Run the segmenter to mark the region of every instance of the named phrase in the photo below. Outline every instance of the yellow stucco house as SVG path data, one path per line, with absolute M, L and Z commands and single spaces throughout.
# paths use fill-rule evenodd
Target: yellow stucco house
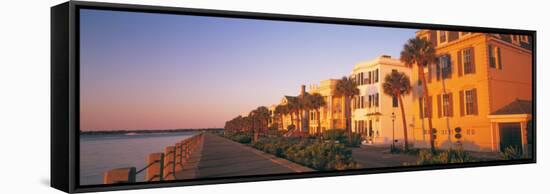
M 315 110 L 309 111 L 308 119 L 309 133 L 314 134 L 319 132 L 321 133 L 327 130 L 332 129 L 345 129 L 345 121 L 344 102 L 344 98 L 340 96 L 335 96 L 335 90 L 338 79 L 327 79 L 322 81 L 318 84 L 314 84 L 309 86 L 309 93 L 313 94 L 317 93 L 323 96 L 325 101 L 326 105 L 320 109 L 319 113 Z M 318 125 L 320 119 L 320 127 Z
M 499 151 L 509 146 L 516 146 L 521 148 L 525 151 L 530 150 L 532 130 L 530 125 L 532 113 L 532 41 L 529 36 L 432 30 L 419 30 L 416 35 L 433 43 L 436 49 L 437 63 L 424 68 L 426 75 L 429 99 L 422 99 L 422 88 L 420 84 L 416 66 L 412 68 L 413 98 L 413 107 L 412 124 L 415 134 L 413 141 L 416 147 L 429 147 L 429 133 L 426 116 L 431 114 L 434 128 L 435 145 L 439 148 L 447 148 L 460 144 L 465 150 L 482 151 Z M 430 110 L 424 105 L 428 103 L 432 105 Z

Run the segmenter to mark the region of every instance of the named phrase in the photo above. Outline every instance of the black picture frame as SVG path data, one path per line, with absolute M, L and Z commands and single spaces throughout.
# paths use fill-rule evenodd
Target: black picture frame
M 51 7 L 51 186 L 67 193 L 137 189 L 197 185 L 274 180 L 337 176 L 430 170 L 503 165 L 536 163 L 536 121 L 536 31 L 528 30 L 479 27 L 384 21 L 311 16 L 215 10 L 168 7 L 79 1 L 71 1 Z M 222 178 L 216 178 L 159 182 L 84 186 L 79 186 L 79 73 L 79 12 L 81 8 L 120 11 L 125 11 L 205 16 L 270 20 L 292 21 L 314 23 L 341 24 L 349 25 L 432 29 L 470 31 L 506 34 L 532 35 L 533 41 L 532 59 L 533 71 L 532 81 L 533 85 L 533 145 L 532 149 L 533 157 L 529 159 L 453 164 L 417 166 L 406 166 L 386 168 L 375 168 L 355 170 L 320 172 L 311 172 L 296 174 L 285 174 Z

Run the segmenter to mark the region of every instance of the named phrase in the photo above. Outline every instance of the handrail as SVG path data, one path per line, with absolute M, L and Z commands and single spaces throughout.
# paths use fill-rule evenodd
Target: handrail
M 136 174 L 136 175 L 142 172 L 148 168 L 156 163 L 160 162 L 160 160 L 156 160 L 152 162 L 143 168 L 137 171 Z
M 193 136 L 185 139 L 180 142 L 174 146 L 168 146 L 173 148 L 168 149 L 166 146 L 167 153 L 155 153 L 160 154 L 160 159 L 157 159 L 151 162 L 144 167 L 137 171 L 135 171 L 135 167 L 131 167 L 128 169 L 134 169 L 127 172 L 129 172 L 127 176 L 119 175 L 121 173 L 111 173 L 117 170 L 121 169 L 113 169 L 109 171 L 105 172 L 104 182 L 115 182 L 119 183 L 124 182 L 135 182 L 136 175 L 141 173 L 152 167 L 154 165 L 158 163 L 160 164 L 159 169 L 152 169 L 157 173 L 153 172 L 152 176 L 148 178 L 146 176 L 146 182 L 154 181 L 158 178 L 159 182 L 165 179 L 170 176 L 168 175 L 173 175 L 173 178 L 176 179 L 175 175 L 176 173 L 176 166 L 181 166 L 181 168 L 187 163 L 189 158 L 191 154 L 195 152 L 198 146 L 203 140 L 203 131 Z M 150 154 L 149 157 L 159 157 L 152 154 Z M 164 173 L 165 169 L 168 172 Z

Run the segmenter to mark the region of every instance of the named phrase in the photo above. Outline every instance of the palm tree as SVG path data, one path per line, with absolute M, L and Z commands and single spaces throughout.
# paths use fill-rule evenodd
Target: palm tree
M 278 114 L 278 116 L 280 120 L 280 125 L 282 129 L 283 126 L 283 115 L 288 114 L 289 110 L 288 112 L 288 106 L 284 105 L 278 105 L 276 106 L 274 111 L 277 116 Z
M 418 69 L 418 74 L 421 80 L 423 88 L 423 96 L 424 104 L 429 111 L 427 115 L 430 138 L 430 143 L 431 151 L 435 153 L 435 146 L 433 134 L 433 129 L 431 117 L 431 109 L 432 111 L 431 103 L 427 103 L 428 101 L 428 89 L 424 71 L 424 67 L 427 67 L 435 62 L 436 59 L 434 46 L 427 40 L 423 38 L 416 37 L 408 40 L 406 44 L 405 44 L 401 53 L 400 59 L 407 67 L 412 68 L 415 64 Z
M 404 142 L 404 149 L 407 150 L 409 149 L 408 144 L 407 126 L 404 107 L 402 96 L 410 93 L 411 89 L 410 80 L 408 76 L 401 72 L 393 71 L 391 72 L 393 73 L 386 75 L 382 86 L 385 94 L 398 98 L 399 104 L 401 110 L 403 126 Z
M 320 134 L 320 130 L 321 126 L 320 121 L 320 108 L 326 105 L 326 103 L 323 96 L 317 93 L 315 93 L 313 94 L 308 96 L 308 101 L 311 109 L 315 109 L 316 110 L 317 120 L 317 128 L 318 126 L 316 133 L 317 135 Z
M 301 94 L 299 97 L 298 95 L 299 109 L 300 130 L 302 133 L 305 129 L 304 119 L 303 117 L 304 113 L 308 113 L 311 108 L 312 110 L 312 107 L 309 96 L 310 96 L 310 94 L 306 92 L 307 93 Z M 306 121 L 307 123 L 307 120 Z
M 269 109 L 268 108 L 264 106 L 259 106 L 255 111 L 255 113 L 258 119 L 260 125 L 259 126 L 260 131 L 264 133 L 267 131 L 267 127 L 270 117 Z
M 337 82 L 335 90 L 335 95 L 338 96 L 344 97 L 344 104 L 345 120 L 345 124 L 346 130 L 348 133 L 349 142 L 351 142 L 352 138 L 351 127 L 350 128 L 351 121 L 351 117 L 350 102 L 352 97 L 359 94 L 359 90 L 357 87 L 357 83 L 353 80 L 345 76 Z
M 298 103 L 297 99 L 291 98 L 288 101 L 287 106 L 289 113 L 291 116 L 291 125 L 292 125 L 296 128 L 297 128 L 294 122 L 294 114 L 295 112 L 297 116 L 300 108 L 299 101 Z

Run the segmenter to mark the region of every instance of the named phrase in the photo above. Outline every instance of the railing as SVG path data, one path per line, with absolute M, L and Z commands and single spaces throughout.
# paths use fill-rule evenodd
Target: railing
M 136 182 L 136 176 L 141 173 L 145 173 L 144 181 L 146 182 L 168 180 L 173 180 L 177 179 L 176 172 L 183 170 L 184 166 L 189 162 L 190 157 L 197 149 L 204 139 L 203 133 L 202 132 L 175 144 L 174 146 L 167 146 L 163 152 L 149 154 L 147 158 L 147 165 L 137 171 L 135 167 L 119 168 L 110 170 L 104 173 L 104 177 L 103 180 L 104 184 L 127 183 Z

